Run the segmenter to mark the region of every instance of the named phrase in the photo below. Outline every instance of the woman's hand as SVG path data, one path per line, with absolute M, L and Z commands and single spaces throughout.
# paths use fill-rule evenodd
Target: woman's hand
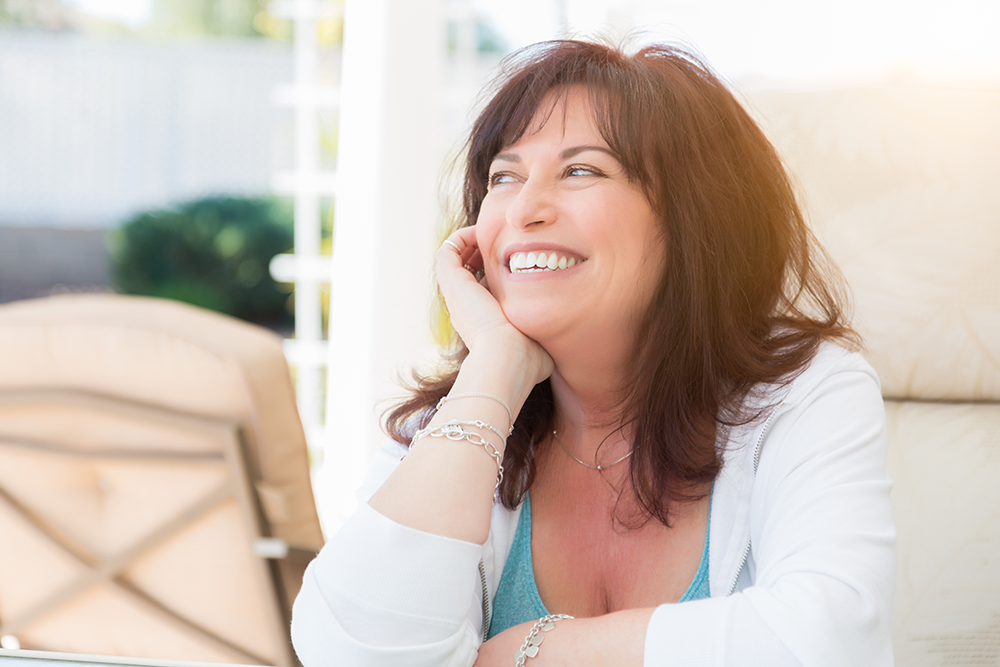
M 473 273 L 483 269 L 483 259 L 477 247 L 475 227 L 465 227 L 452 234 L 437 252 L 436 268 L 439 285 L 446 302 L 453 326 L 470 351 L 494 347 L 510 352 L 523 351 L 526 364 L 523 368 L 532 370 L 530 387 L 545 379 L 552 373 L 554 365 L 550 356 L 540 345 L 517 330 L 505 316 L 500 305 L 490 292 L 485 276 L 478 281 Z
M 466 228 L 452 234 L 437 253 L 437 277 L 456 329 L 470 350 L 451 388 L 451 398 L 437 409 L 427 426 L 434 427 L 458 420 L 493 446 L 502 458 L 506 440 L 501 434 L 516 421 L 517 414 L 534 386 L 552 374 L 554 362 L 542 347 L 516 329 L 506 318 L 501 307 L 485 285 L 480 283 L 465 265 L 477 270 L 482 269 L 474 228 Z M 397 523 L 424 532 L 483 545 L 488 538 L 492 508 L 500 469 L 490 451 L 445 437 L 423 437 L 418 447 L 412 447 L 402 462 L 369 501 L 370 507 Z M 476 421 L 490 426 L 477 426 Z

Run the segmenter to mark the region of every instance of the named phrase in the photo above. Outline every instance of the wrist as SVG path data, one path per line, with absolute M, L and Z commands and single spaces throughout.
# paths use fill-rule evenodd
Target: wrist
M 531 626 L 522 644 L 515 653 L 515 667 L 525 667 L 527 660 L 538 655 L 545 633 L 552 631 L 555 627 L 555 623 L 561 620 L 573 620 L 573 616 L 562 614 L 550 614 L 541 618 Z
M 528 396 L 536 384 L 547 376 L 542 374 L 539 368 L 541 364 L 532 352 L 520 345 L 506 344 L 499 338 L 477 346 L 475 350 L 471 350 L 463 362 L 458 376 L 450 392 L 451 395 L 467 392 L 487 392 L 500 398 L 506 403 L 515 419 Z

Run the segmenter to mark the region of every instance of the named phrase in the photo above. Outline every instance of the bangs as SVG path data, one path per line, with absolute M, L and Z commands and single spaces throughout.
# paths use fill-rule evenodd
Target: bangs
M 465 225 L 475 224 L 486 189 L 490 166 L 496 155 L 517 142 L 528 132 L 536 119 L 542 124 L 561 108 L 565 112 L 566 94 L 571 87 L 582 86 L 588 90 L 596 127 L 612 152 L 622 165 L 629 179 L 642 187 L 648 200 L 656 207 L 656 199 L 650 174 L 649 145 L 641 138 L 654 136 L 654 109 L 639 91 L 648 91 L 650 82 L 639 63 L 608 47 L 596 44 L 557 41 L 539 44 L 516 53 L 503 62 L 495 87 L 487 92 L 492 98 L 474 123 L 468 147 L 464 199 Z

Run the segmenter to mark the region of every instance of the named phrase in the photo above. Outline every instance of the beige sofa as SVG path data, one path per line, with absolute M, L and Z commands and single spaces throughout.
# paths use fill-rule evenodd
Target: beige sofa
M 880 375 L 888 420 L 894 515 L 898 526 L 898 569 L 893 617 L 893 637 L 897 664 L 906 667 L 1000 665 L 1000 121 L 1000 91 L 908 87 L 870 87 L 827 91 L 756 94 L 749 101 L 799 180 L 815 229 L 847 277 L 854 291 L 858 326 L 866 338 L 869 359 Z
M 263 329 L 176 302 L 121 296 L 57 296 L 0 306 L 0 634 L 19 638 L 22 648 L 152 658 L 282 665 L 295 665 L 288 637 L 289 611 L 306 563 L 323 543 L 311 490 L 306 447 L 280 338 Z

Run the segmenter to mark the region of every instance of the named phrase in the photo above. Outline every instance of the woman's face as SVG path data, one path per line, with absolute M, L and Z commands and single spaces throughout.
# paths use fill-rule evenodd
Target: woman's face
M 617 343 L 632 344 L 631 334 L 649 302 L 660 275 L 666 251 L 658 219 L 639 186 L 630 182 L 623 168 L 602 137 L 594 121 L 587 89 L 577 86 L 550 94 L 524 136 L 496 156 L 490 168 L 489 187 L 478 217 L 477 236 L 489 287 L 513 325 L 544 346 L 567 336 L 586 336 L 596 347 L 604 344 L 602 337 L 618 338 Z

